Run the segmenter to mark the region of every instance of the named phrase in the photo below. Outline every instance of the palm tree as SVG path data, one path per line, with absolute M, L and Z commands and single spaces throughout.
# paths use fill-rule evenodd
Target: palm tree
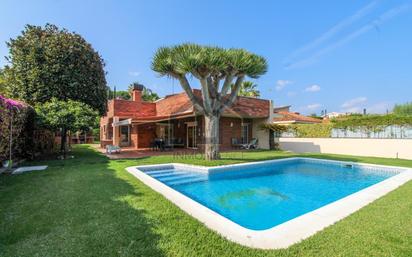
M 152 65 L 152 69 L 157 72 L 162 76 L 166 76 L 178 80 L 191 101 L 196 111 L 205 116 L 205 159 L 210 160 L 220 158 L 219 147 L 219 119 L 224 110 L 232 105 L 235 101 L 245 77 L 256 78 L 267 72 L 267 63 L 265 58 L 249 52 L 243 49 L 225 49 L 217 47 L 203 46 L 195 44 L 183 44 L 170 47 L 162 47 L 158 49 L 153 58 Z M 193 93 L 190 83 L 186 76 L 192 76 L 200 82 L 202 94 L 201 99 Z M 234 87 L 231 86 L 234 80 Z
M 257 85 L 255 84 L 251 81 L 244 81 L 242 84 L 238 95 L 240 96 L 253 97 L 257 98 L 260 97 L 260 92 L 257 88 Z

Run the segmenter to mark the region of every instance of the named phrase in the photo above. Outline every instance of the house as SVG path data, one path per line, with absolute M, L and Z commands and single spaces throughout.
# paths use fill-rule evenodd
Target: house
M 198 148 L 205 142 L 204 125 L 204 116 L 195 110 L 185 92 L 167 96 L 155 102 L 146 102 L 142 100 L 142 88 L 137 86 L 132 90 L 132 100 L 113 99 L 108 102 L 108 110 L 105 116 L 101 117 L 100 124 L 100 134 L 101 148 L 110 145 L 139 149 L 151 147 L 156 139 L 162 139 L 167 144 L 175 147 Z M 269 133 L 260 129 L 260 125 L 269 121 L 271 116 L 272 104 L 270 100 L 247 97 L 237 97 L 232 107 L 225 110 L 220 119 L 219 141 L 222 149 L 230 149 L 234 143 L 247 143 L 253 138 L 259 138 L 259 148 L 269 148 Z M 201 99 L 201 91 L 194 89 L 194 94 Z
M 324 114 L 324 118 L 332 119 L 335 118 L 348 115 L 347 113 L 331 112 L 329 114 L 328 112 L 325 116 Z
M 277 107 L 273 108 L 273 114 L 272 123 L 278 124 L 282 124 L 286 125 L 291 124 L 309 124 L 322 123 L 322 120 L 320 119 L 315 118 L 302 115 L 299 113 L 290 111 L 290 105 L 286 106 Z

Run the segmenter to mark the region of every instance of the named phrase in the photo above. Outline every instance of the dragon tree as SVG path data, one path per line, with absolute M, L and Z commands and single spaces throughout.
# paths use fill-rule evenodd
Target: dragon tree
M 205 119 L 205 159 L 211 160 L 220 158 L 219 147 L 219 120 L 224 110 L 231 107 L 236 100 L 243 81 L 247 77 L 252 78 L 256 78 L 267 72 L 267 60 L 263 57 L 249 52 L 243 49 L 226 49 L 218 47 L 204 46 L 193 44 L 183 44 L 170 47 L 162 47 L 158 49 L 153 58 L 152 65 L 152 69 L 162 76 L 166 76 L 177 80 L 186 93 L 197 112 L 204 115 Z M 202 94 L 201 98 L 195 95 L 192 90 L 193 86 L 188 78 L 189 76 L 198 80 L 201 87 Z

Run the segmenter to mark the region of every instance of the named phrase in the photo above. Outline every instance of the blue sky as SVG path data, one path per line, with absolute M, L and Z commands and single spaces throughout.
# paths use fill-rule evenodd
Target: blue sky
M 0 4 L 0 56 L 8 55 L 5 41 L 18 35 L 26 24 L 43 25 L 48 22 L 81 34 L 102 56 L 106 62 L 107 80 L 109 85 L 125 90 L 132 81 L 138 81 L 162 95 L 182 91 L 177 82 L 164 78 L 160 78 L 150 69 L 151 57 L 158 47 L 185 42 L 243 48 L 267 57 L 269 65 L 268 73 L 256 80 L 263 97 L 274 100 L 275 105 L 291 104 L 294 110 L 308 114 L 325 109 L 332 111 L 359 111 L 366 107 L 369 112 L 384 112 L 395 104 L 412 100 L 412 1 L 253 1 L 165 1 L 156 0 L 146 1 L 18 1 L 2 0 Z M 0 67 L 7 63 L 1 58 Z

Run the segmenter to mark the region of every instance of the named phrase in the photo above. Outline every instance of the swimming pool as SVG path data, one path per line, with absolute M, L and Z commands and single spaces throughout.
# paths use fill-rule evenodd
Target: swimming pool
M 348 215 L 387 192 L 388 188 L 392 190 L 403 183 L 412 178 L 410 170 L 403 168 L 361 164 L 304 158 L 291 158 L 287 159 L 205 168 L 205 167 L 178 164 L 173 164 L 142 166 L 127 168 L 130 172 L 193 216 L 223 235 L 232 240 L 245 245 L 261 248 L 274 248 L 285 247 L 306 237 Z M 389 186 L 384 188 L 385 181 Z M 347 202 L 341 200 L 350 198 Z

